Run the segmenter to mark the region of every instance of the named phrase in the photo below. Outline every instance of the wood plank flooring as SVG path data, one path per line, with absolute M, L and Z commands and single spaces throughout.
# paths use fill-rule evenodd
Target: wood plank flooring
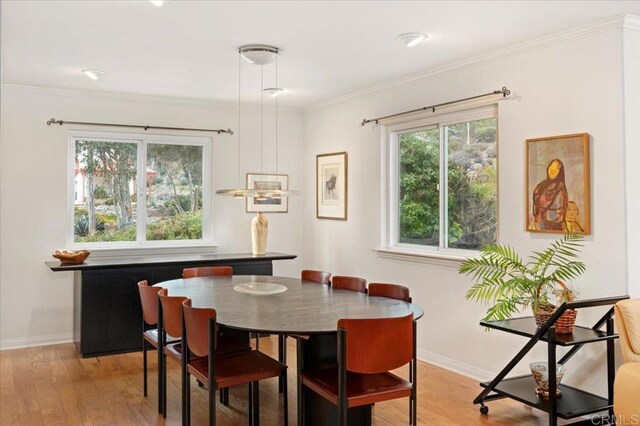
M 152 351 L 149 358 L 149 395 L 145 399 L 142 394 L 142 354 L 136 353 L 81 359 L 72 344 L 50 346 L 4 351 L 0 352 L 0 425 L 180 425 L 180 369 L 177 363 L 168 361 L 168 415 L 166 420 L 157 415 L 156 356 Z M 544 425 L 548 421 L 544 414 L 513 401 L 502 400 L 489 403 L 490 411 L 489 416 L 483 416 L 471 402 L 480 390 L 475 381 L 421 361 L 419 368 L 418 416 L 420 424 L 444 426 L 452 425 Z M 268 426 L 282 424 L 282 399 L 277 392 L 277 379 L 261 381 L 260 390 L 261 423 Z M 218 422 L 222 425 L 247 425 L 247 388 L 243 386 L 231 389 L 229 407 L 218 405 Z M 408 425 L 408 399 L 375 404 L 373 422 L 375 426 Z M 207 425 L 208 417 L 206 391 L 192 384 L 192 425 Z M 295 347 L 294 339 L 288 339 L 290 425 L 296 424 Z M 275 357 L 277 352 L 276 337 L 261 338 L 261 351 Z M 399 370 L 398 374 L 407 377 L 407 370 Z

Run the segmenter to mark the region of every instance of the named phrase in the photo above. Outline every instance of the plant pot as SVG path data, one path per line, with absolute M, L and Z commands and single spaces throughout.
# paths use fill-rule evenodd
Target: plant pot
M 554 325 L 556 334 L 572 334 L 575 323 L 577 312 L 575 309 L 567 309 L 556 321 Z M 534 312 L 535 320 L 538 328 L 542 327 L 551 317 L 555 312 L 555 306 L 552 311 L 540 310 Z

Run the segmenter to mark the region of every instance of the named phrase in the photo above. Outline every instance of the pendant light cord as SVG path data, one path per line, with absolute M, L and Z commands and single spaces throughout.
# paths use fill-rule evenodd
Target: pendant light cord
M 238 60 L 238 121 L 237 136 L 238 140 L 237 159 L 238 181 L 237 188 L 244 188 L 240 165 L 241 161 L 241 154 L 240 150 L 241 146 L 240 132 L 241 110 L 241 68 L 242 62 L 241 53 L 239 53 Z
M 261 154 L 260 161 L 260 170 L 262 176 L 264 174 L 263 165 L 263 159 L 264 155 L 263 146 L 263 117 L 264 95 L 264 65 L 261 65 L 261 88 L 260 95 L 261 93 L 260 112 L 260 150 Z
M 276 91 L 275 102 L 275 174 L 278 175 L 278 97 Z M 276 82 L 275 87 L 278 88 L 278 57 L 276 54 L 275 63 L 275 78 Z M 276 178 L 277 181 L 277 175 Z

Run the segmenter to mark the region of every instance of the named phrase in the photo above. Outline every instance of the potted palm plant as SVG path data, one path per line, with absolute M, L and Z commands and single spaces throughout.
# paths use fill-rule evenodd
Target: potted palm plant
M 531 307 L 538 325 L 544 324 L 551 316 L 556 308 L 551 299 L 552 295 L 556 296 L 559 303 L 573 300 L 575 294 L 566 286 L 565 281 L 577 278 L 586 270 L 585 264 L 577 259 L 582 245 L 583 236 L 574 234 L 567 234 L 553 243 L 544 251 L 532 253 L 529 261 L 525 262 L 515 249 L 508 245 L 493 244 L 482 248 L 480 257 L 467 259 L 460 267 L 459 273 L 472 277 L 474 283 L 466 294 L 465 298 L 491 305 L 483 320 L 491 321 L 508 319 L 523 308 Z M 556 332 L 560 334 L 571 334 L 577 311 L 569 309 L 556 322 Z

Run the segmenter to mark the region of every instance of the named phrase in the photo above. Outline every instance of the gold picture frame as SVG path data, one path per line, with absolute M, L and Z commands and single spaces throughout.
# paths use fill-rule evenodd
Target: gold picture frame
M 251 173 L 246 173 L 247 189 L 273 189 L 288 190 L 288 175 L 284 174 L 273 174 Z M 253 196 L 246 199 L 246 213 L 253 213 L 260 212 L 267 213 L 288 213 L 288 197 L 273 199 L 259 200 Z
M 316 218 L 321 219 L 340 220 L 347 221 L 348 195 L 348 156 L 347 152 L 334 152 L 336 153 L 320 154 L 316 156 Z
M 526 221 L 525 228 L 527 232 L 563 234 L 568 232 L 586 235 L 591 234 L 590 176 L 589 133 L 572 134 L 530 139 L 526 140 Z

